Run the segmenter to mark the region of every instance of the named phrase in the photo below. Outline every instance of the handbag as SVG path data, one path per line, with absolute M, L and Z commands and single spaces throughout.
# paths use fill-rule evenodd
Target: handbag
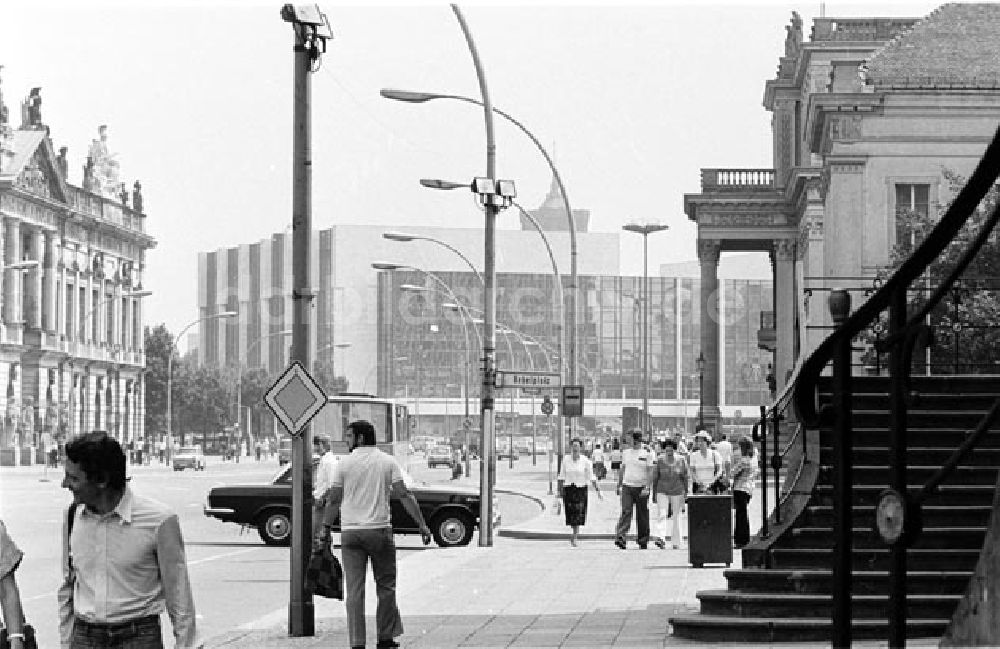
M 22 627 L 22 632 L 24 636 L 22 644 L 25 649 L 38 649 L 34 628 L 29 624 L 25 623 Z M 8 636 L 8 632 L 5 627 L 0 630 L 0 649 L 10 649 L 12 645 Z
M 305 581 L 306 589 L 314 595 L 341 600 L 344 596 L 343 570 L 339 561 L 332 552 L 329 536 L 325 536 L 322 540 L 315 543 L 306 568 Z

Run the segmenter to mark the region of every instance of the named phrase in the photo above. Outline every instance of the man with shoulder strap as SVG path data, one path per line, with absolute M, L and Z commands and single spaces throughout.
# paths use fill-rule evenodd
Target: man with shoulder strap
M 377 648 L 400 647 L 395 638 L 403 634 L 404 630 L 396 599 L 396 556 L 390 512 L 390 497 L 396 497 L 413 520 L 418 523 L 424 545 L 430 543 L 431 535 L 415 498 L 406 485 L 402 470 L 396 459 L 376 448 L 376 430 L 369 421 L 357 420 L 348 425 L 344 438 L 352 452 L 338 462 L 327 498 L 323 537 L 328 538 L 332 523 L 340 518 L 342 556 L 345 579 L 345 603 L 351 647 L 364 647 L 366 639 L 365 620 L 365 582 L 367 563 L 370 558 L 377 591 L 376 619 L 378 634 Z
M 60 635 L 63 649 L 163 649 L 159 615 L 166 609 L 171 620 L 176 647 L 186 649 L 203 647 L 196 630 L 195 611 L 178 516 L 164 505 L 132 492 L 125 476 L 125 456 L 118 442 L 102 431 L 79 436 L 66 445 L 65 477 L 61 485 L 73 493 L 73 497 L 63 535 L 63 582 L 58 591 Z

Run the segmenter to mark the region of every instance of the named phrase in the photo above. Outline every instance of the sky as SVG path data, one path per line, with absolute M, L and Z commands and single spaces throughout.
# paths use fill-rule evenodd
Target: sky
M 109 149 L 117 154 L 123 181 L 142 180 L 147 231 L 158 243 L 146 256 L 144 315 L 147 326 L 163 323 L 175 333 L 197 317 L 197 253 L 257 241 L 291 226 L 292 30 L 279 16 L 280 3 L 195 2 L 79 2 L 6 4 L 0 26 L 0 65 L 4 65 L 2 91 L 13 116 L 31 87 L 42 87 L 42 120 L 50 126 L 54 147 L 69 146 L 70 183 L 80 186 L 86 151 L 100 124 L 107 124 Z M 765 81 L 774 78 L 792 10 L 802 15 L 807 41 L 813 17 L 924 16 L 939 3 L 915 2 L 710 3 L 640 2 L 629 5 L 501 2 L 460 4 L 479 51 L 493 104 L 520 120 L 546 146 L 562 176 L 573 209 L 591 210 L 591 232 L 617 232 L 628 222 L 661 222 L 671 228 L 649 239 L 649 266 L 696 259 L 696 229 L 683 213 L 683 194 L 699 192 L 701 167 L 771 168 L 770 114 L 762 106 Z M 312 75 L 313 225 L 316 230 L 339 224 L 429 225 L 481 228 L 481 216 L 467 195 L 423 189 L 417 182 L 422 176 L 467 181 L 486 172 L 483 110 L 456 100 L 406 104 L 380 98 L 379 89 L 389 87 L 480 97 L 474 66 L 456 17 L 447 4 L 374 3 L 363 6 L 320 2 L 334 32 L 319 70 Z M 552 182 L 547 164 L 527 137 L 501 120 L 496 123 L 496 177 L 515 181 L 519 202 L 529 210 L 540 205 Z M 622 273 L 642 274 L 641 237 L 622 233 Z M 500 217 L 499 229 L 519 227 L 512 211 Z

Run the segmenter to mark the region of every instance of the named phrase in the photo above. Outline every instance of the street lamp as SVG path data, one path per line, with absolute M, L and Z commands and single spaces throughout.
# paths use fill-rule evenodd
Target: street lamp
M 428 241 L 439 245 L 446 248 L 461 258 L 466 263 L 482 285 L 485 280 L 466 255 L 453 246 L 442 240 L 433 237 L 400 232 L 391 231 L 383 233 L 382 237 L 388 240 L 400 242 L 423 241 Z M 463 187 L 468 187 L 468 184 Z
M 176 336 L 172 336 L 168 353 L 167 381 L 166 400 L 167 440 L 167 463 L 172 462 L 173 445 L 172 422 L 172 363 L 176 342 L 185 332 L 193 326 L 201 322 L 214 319 L 238 317 L 238 313 L 234 311 L 224 311 L 219 313 L 202 317 L 195 320 L 186 325 Z
M 696 365 L 698 370 L 699 382 L 699 410 L 698 414 L 699 422 L 699 430 L 704 430 L 704 371 L 706 362 L 702 351 L 700 352 L 698 357 L 696 360 Z
M 242 384 L 243 370 L 242 365 L 238 373 L 237 398 L 237 429 L 240 441 L 242 439 L 243 432 L 242 425 Z M 245 357 L 249 360 L 251 350 L 256 346 L 266 339 L 277 336 L 289 336 L 293 334 L 293 331 L 289 329 L 271 333 L 257 338 L 247 346 Z
M 553 270 L 555 289 L 553 296 L 557 317 L 555 332 L 559 347 L 559 356 L 560 362 L 559 373 L 561 382 L 565 383 L 566 379 L 565 342 L 563 331 L 566 316 L 564 303 L 562 282 L 558 267 L 553 250 L 544 230 L 535 217 L 525 210 L 518 202 L 511 200 L 511 205 L 517 208 L 523 217 L 531 223 L 540 236 L 548 254 Z M 420 184 L 425 187 L 442 190 L 470 189 L 469 184 L 439 179 L 421 179 Z M 559 430 L 560 434 L 557 439 L 557 468 L 561 469 L 563 454 L 563 423 L 560 415 Z
M 490 104 L 488 97 L 484 95 L 484 101 L 453 94 L 411 91 L 388 88 L 382 88 L 379 94 L 385 98 L 410 103 L 422 103 L 436 99 L 451 99 L 481 106 L 490 113 L 496 113 L 516 127 L 532 141 L 547 163 L 559 189 L 568 223 L 570 242 L 569 323 L 568 342 L 569 380 L 571 384 L 576 384 L 577 370 L 577 329 L 576 325 L 577 313 L 577 300 L 576 291 L 578 283 L 577 262 L 577 247 L 576 226 L 565 187 L 560 175 L 551 157 L 534 134 L 515 118 Z M 492 124 L 487 133 L 492 136 Z M 571 432 L 573 424 L 571 418 L 570 422 Z M 438 187 L 444 189 L 448 187 Z
M 624 231 L 641 234 L 643 238 L 643 306 L 642 315 L 643 325 L 642 329 L 643 343 L 643 416 L 642 423 L 644 438 L 651 439 L 650 423 L 651 417 L 649 410 L 649 394 L 650 390 L 649 375 L 649 305 L 650 301 L 648 267 L 648 235 L 654 233 L 666 230 L 669 226 L 656 223 L 639 224 L 634 222 L 623 226 Z

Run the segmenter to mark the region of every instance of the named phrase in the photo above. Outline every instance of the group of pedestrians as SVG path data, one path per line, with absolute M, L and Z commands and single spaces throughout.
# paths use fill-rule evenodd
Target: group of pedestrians
M 626 539 L 634 518 L 636 523 L 636 544 L 645 550 L 651 541 L 662 550 L 669 544 L 676 549 L 681 547 L 680 515 L 684 510 L 687 497 L 692 494 L 732 494 L 735 520 L 733 539 L 735 547 L 744 547 L 749 541 L 749 520 L 747 512 L 758 471 L 759 460 L 751 437 L 742 437 L 738 443 L 738 456 L 724 433 L 715 444 L 707 431 L 696 432 L 691 451 L 680 434 L 659 441 L 657 453 L 644 442 L 642 433 L 635 431 L 630 434 L 630 447 L 622 449 L 615 439 L 608 454 L 597 444 L 589 460 L 582 452 L 583 444 L 578 438 L 571 441 L 571 453 L 563 459 L 557 479 L 566 525 L 571 528 L 570 544 L 577 547 L 579 528 L 586 523 L 588 489 L 591 485 L 598 497 L 603 499 L 600 482 L 605 472 L 605 461 L 609 459 L 616 481 L 616 493 L 620 498 L 621 509 L 615 531 L 615 545 L 624 550 L 627 546 Z M 650 498 L 656 504 L 657 512 L 655 536 L 651 536 L 649 504 Z

